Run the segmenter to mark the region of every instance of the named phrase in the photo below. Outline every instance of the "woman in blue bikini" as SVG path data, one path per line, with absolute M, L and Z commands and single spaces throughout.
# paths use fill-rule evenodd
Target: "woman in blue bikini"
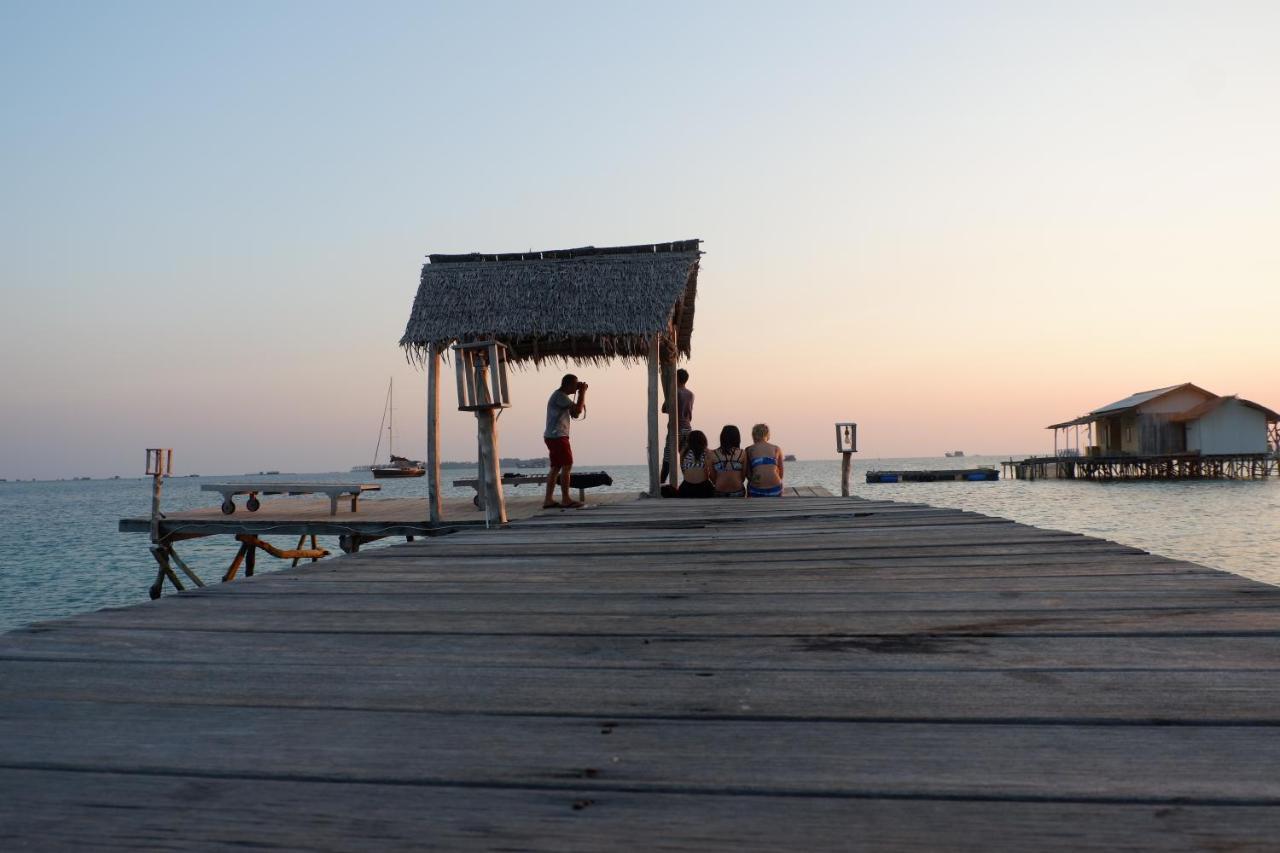
M 784 470 L 783 453 L 779 447 L 768 442 L 770 432 L 767 424 L 760 423 L 752 427 L 753 444 L 746 449 L 749 497 L 777 497 L 782 495 Z

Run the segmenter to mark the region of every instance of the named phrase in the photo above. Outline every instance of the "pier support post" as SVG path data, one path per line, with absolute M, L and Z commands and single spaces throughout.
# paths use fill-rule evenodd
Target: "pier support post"
M 431 344 L 428 348 L 427 376 L 428 380 L 427 407 L 427 466 L 429 509 L 429 520 L 433 525 L 440 523 L 442 516 L 441 472 L 440 457 L 440 367 L 441 357 L 436 344 Z
M 853 456 L 850 452 L 842 452 L 841 479 L 841 493 L 842 497 L 850 497 L 851 462 Z
M 648 399 L 647 422 L 649 481 L 649 496 L 655 498 L 660 497 L 660 475 L 659 424 L 659 401 L 660 339 L 656 334 L 650 344 L 648 359 Z

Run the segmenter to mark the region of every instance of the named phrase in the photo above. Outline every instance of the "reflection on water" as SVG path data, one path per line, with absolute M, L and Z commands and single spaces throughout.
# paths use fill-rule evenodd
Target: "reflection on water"
M 1024 523 L 1084 533 L 1238 573 L 1272 583 L 1280 583 L 1280 481 L 1095 483 L 1053 480 L 976 483 L 865 484 L 862 477 L 868 468 L 938 468 L 998 464 L 998 457 L 855 460 L 853 493 L 865 497 L 929 503 L 1007 517 Z M 145 515 L 149 510 L 149 480 L 0 483 L 0 532 L 7 547 L 0 549 L 0 631 L 43 619 L 144 601 L 155 572 L 142 534 L 118 534 L 115 524 L 120 517 Z M 207 580 L 220 576 L 236 550 L 225 537 L 183 543 L 178 549 Z M 174 510 L 218 504 L 217 494 L 199 492 L 199 479 L 177 478 L 165 481 L 164 508 Z M 839 494 L 839 461 L 787 463 L 789 483 L 820 485 Z M 580 470 L 607 469 L 615 479 L 614 491 L 638 491 L 647 485 L 645 466 L 583 465 Z M 380 481 L 383 496 L 426 496 L 426 479 Z M 282 475 L 289 480 L 358 481 L 368 474 Z M 471 469 L 445 469 L 444 481 L 475 475 Z M 445 486 L 445 496 L 471 496 L 473 491 Z M 288 564 L 265 558 L 259 561 L 260 571 Z M 336 551 L 336 541 L 322 541 L 323 546 Z

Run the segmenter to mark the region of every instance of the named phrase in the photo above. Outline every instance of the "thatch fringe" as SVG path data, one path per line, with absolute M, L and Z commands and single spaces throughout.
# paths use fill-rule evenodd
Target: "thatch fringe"
M 509 346 L 512 363 L 548 361 L 596 364 L 612 359 L 643 360 L 654 338 L 662 340 L 666 358 L 690 354 L 700 252 L 696 240 L 636 247 L 592 248 L 506 255 L 432 255 L 422 270 L 421 281 L 401 344 L 411 361 L 424 361 L 431 343 L 443 350 L 456 341 L 496 339 Z

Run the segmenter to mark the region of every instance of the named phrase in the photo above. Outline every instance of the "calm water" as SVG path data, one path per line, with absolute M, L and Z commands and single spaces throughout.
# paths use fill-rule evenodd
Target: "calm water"
M 998 464 L 998 458 L 876 460 L 855 458 L 854 492 L 862 496 L 930 503 L 1008 517 L 1026 523 L 1089 534 L 1280 584 L 1280 481 L 1097 484 L 1066 481 L 1002 481 L 994 483 L 867 484 L 860 481 L 868 468 L 935 468 Z M 0 534 L 6 546 L 0 550 L 0 630 L 98 608 L 145 601 L 156 569 L 146 550 L 146 535 L 117 533 L 118 518 L 145 515 L 149 510 L 149 480 L 0 483 Z M 179 551 L 207 581 L 221 575 L 235 550 L 224 537 L 179 544 Z M 200 479 L 177 478 L 166 481 L 163 508 L 173 510 L 216 505 L 217 495 L 199 492 Z M 821 485 L 839 494 L 839 461 L 788 463 L 789 483 Z M 648 484 L 645 466 L 581 465 L 582 470 L 608 469 L 615 480 L 614 490 L 638 491 Z M 426 479 L 382 481 L 384 496 L 425 495 Z M 368 474 L 285 475 L 279 479 L 360 480 Z M 258 561 L 261 571 L 288 564 L 264 557 Z M 472 475 L 470 471 L 446 470 L 445 479 Z M 470 496 L 473 492 L 449 487 L 446 496 Z M 321 543 L 336 552 L 336 541 Z

